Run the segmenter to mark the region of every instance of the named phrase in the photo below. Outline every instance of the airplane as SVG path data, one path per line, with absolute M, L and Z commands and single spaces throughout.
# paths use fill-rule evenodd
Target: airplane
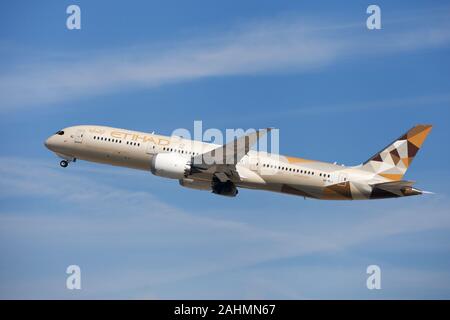
M 180 186 L 200 190 L 207 190 L 218 195 L 234 197 L 238 194 L 238 188 L 264 190 L 323 200 L 356 200 L 394 198 L 429 193 L 413 187 L 415 181 L 403 180 L 404 175 L 431 130 L 432 125 L 418 124 L 363 163 L 355 166 L 347 166 L 295 157 L 271 154 L 267 152 L 251 150 L 251 146 L 258 142 L 259 138 L 270 132 L 271 128 L 261 129 L 244 135 L 226 144 L 221 145 L 186 139 L 179 136 L 165 136 L 103 126 L 84 125 L 68 127 L 58 131 L 45 141 L 45 146 L 62 159 L 60 165 L 65 168 L 70 163 L 79 159 L 93 162 L 149 171 L 157 176 L 179 180 Z

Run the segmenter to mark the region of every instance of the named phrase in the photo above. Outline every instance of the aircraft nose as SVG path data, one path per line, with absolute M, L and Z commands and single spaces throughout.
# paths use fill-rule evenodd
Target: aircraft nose
M 44 144 L 49 150 L 53 150 L 55 146 L 55 143 L 54 138 L 55 137 L 51 136 L 44 142 Z

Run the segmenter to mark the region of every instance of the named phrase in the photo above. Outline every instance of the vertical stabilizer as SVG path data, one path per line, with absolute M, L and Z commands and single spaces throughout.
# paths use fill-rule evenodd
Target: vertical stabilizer
M 428 135 L 432 128 L 432 125 L 425 125 L 421 124 L 413 127 L 410 130 L 381 151 L 377 153 L 368 160 L 362 165 L 362 169 L 373 172 L 381 176 L 394 181 L 401 180 Z

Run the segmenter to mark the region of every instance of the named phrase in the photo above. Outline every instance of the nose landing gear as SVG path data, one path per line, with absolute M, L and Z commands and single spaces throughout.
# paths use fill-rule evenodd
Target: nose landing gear
M 61 161 L 60 162 L 60 166 L 64 168 L 66 168 L 70 162 L 76 162 L 76 158 L 71 158 L 73 159 L 65 159 Z

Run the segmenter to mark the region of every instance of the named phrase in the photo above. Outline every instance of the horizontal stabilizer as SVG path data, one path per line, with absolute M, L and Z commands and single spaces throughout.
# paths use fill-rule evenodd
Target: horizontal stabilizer
M 411 181 L 401 180 L 399 181 L 395 181 L 387 182 L 372 184 L 373 189 L 374 188 L 379 189 L 401 196 L 413 195 L 422 194 L 422 191 L 412 187 L 415 182 L 416 181 Z

